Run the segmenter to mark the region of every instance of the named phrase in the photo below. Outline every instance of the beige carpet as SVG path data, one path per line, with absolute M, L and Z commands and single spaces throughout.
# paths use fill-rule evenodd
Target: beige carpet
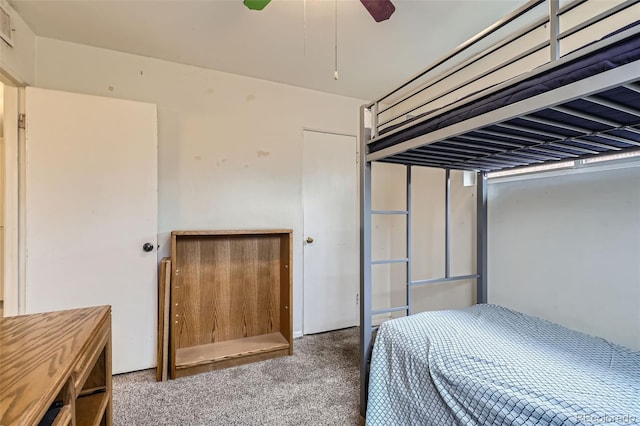
M 341 425 L 363 425 L 364 421 L 359 414 L 359 381 L 358 327 L 294 339 L 294 355 L 245 365 L 192 376 L 166 382 L 155 382 L 155 369 L 115 376 L 113 381 L 114 393 L 113 398 L 114 424 L 131 426 L 140 425 Z

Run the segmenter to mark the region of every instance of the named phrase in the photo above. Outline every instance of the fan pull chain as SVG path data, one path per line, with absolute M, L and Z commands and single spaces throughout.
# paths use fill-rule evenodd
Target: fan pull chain
M 334 80 L 339 80 L 338 65 L 338 0 L 334 0 L 334 10 L 335 14 L 334 19 L 334 27 L 335 31 L 334 36 Z

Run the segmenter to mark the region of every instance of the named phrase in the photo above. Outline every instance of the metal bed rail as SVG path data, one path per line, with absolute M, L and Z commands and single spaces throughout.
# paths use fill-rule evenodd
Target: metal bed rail
M 438 113 L 441 108 L 458 106 L 472 100 L 464 97 L 472 94 L 474 99 L 496 89 L 495 85 L 522 75 L 536 68 L 549 64 L 624 25 L 635 21 L 640 11 L 638 0 L 628 0 L 615 3 L 590 0 L 573 0 L 560 7 L 559 0 L 532 0 L 455 49 L 396 88 L 366 106 L 371 116 L 371 135 L 368 142 L 397 133 L 415 122 L 415 116 L 421 114 L 421 122 Z

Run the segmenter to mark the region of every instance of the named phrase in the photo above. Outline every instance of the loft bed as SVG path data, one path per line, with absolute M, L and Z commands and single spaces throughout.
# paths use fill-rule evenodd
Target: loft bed
M 639 0 L 603 2 L 592 0 L 532 0 L 457 48 L 389 93 L 361 108 L 361 312 L 361 414 L 367 414 L 368 389 L 379 384 L 369 382 L 374 339 L 390 334 L 393 320 L 374 327 L 373 318 L 382 315 L 406 315 L 405 322 L 413 318 L 412 290 L 418 286 L 475 279 L 476 304 L 487 304 L 487 173 L 635 151 L 640 150 L 640 6 Z M 411 172 L 414 165 L 445 169 L 445 277 L 415 280 L 412 276 L 411 229 Z M 476 274 L 452 276 L 450 272 L 450 208 L 449 195 L 451 170 L 473 171 L 476 175 L 477 205 Z M 406 165 L 406 208 L 402 210 L 371 210 L 372 166 L 374 162 Z M 372 219 L 373 215 L 398 215 L 406 217 L 406 257 L 372 260 Z M 373 310 L 372 265 L 404 264 L 406 268 L 406 304 Z M 636 396 L 640 386 L 636 378 Z

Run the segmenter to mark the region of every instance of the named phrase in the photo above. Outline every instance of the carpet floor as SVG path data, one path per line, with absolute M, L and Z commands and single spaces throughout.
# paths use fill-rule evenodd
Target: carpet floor
M 113 376 L 113 408 L 114 424 L 127 426 L 166 425 L 364 425 L 364 420 L 359 414 L 359 353 L 358 327 L 319 334 L 306 336 L 294 340 L 294 355 L 248 364 L 163 382 L 155 382 L 155 369 Z

